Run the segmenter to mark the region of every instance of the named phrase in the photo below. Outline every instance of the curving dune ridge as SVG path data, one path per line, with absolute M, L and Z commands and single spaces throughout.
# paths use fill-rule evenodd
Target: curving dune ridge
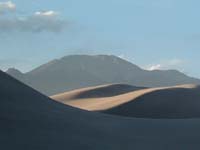
M 139 88 L 134 91 L 123 94 L 110 97 L 106 97 L 102 98 L 103 97 L 95 98 L 87 97 L 81 98 L 77 96 L 78 98 L 73 100 L 65 99 L 67 97 L 68 93 L 63 94 L 51 97 L 52 98 L 69 105 L 83 109 L 91 111 L 98 111 L 110 114 L 114 114 L 116 115 L 133 117 L 146 118 L 200 118 L 200 87 L 195 85 L 180 85 L 172 87 L 154 88 L 142 89 Z M 95 88 L 97 94 L 99 90 Z M 79 93 L 73 95 L 78 95 Z M 94 93 L 94 88 L 93 91 Z
M 91 87 L 84 88 L 71 91 L 59 94 L 52 96 L 53 99 L 58 99 L 63 102 L 70 101 L 77 99 L 93 98 L 110 97 L 119 95 L 134 91 L 142 89 L 145 89 L 145 87 L 137 87 L 129 85 L 123 84 L 106 84 L 108 85 L 103 85 Z

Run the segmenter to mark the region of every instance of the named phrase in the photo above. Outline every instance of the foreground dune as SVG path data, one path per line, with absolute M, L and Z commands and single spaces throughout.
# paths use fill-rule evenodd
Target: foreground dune
M 98 113 L 85 111 L 58 103 L 26 86 L 14 79 L 1 72 L 0 73 L 0 149 L 5 150 L 54 150 L 58 149 L 81 150 L 123 150 L 121 149 L 130 150 L 134 149 L 141 150 L 161 150 L 175 150 L 179 149 L 183 150 L 194 149 L 200 149 L 200 141 L 199 143 L 200 135 L 199 133 L 200 129 L 200 119 L 170 120 L 159 120 L 127 118 L 120 117 Z
M 180 86 L 157 88 L 150 88 L 146 89 L 138 88 L 132 91 L 133 92 L 128 92 L 124 94 L 117 95 L 110 97 L 102 97 L 102 95 L 98 97 L 98 89 L 94 88 L 89 88 L 88 90 L 96 91 L 96 97 L 94 98 L 89 96 L 87 97 L 81 97 L 77 91 L 82 91 L 81 95 L 84 95 L 84 90 L 78 90 L 61 94 L 56 95 L 51 97 L 58 101 L 72 106 L 91 111 L 100 111 L 106 113 L 124 116 L 144 118 L 200 118 L 200 108 L 199 110 L 200 102 L 200 88 L 195 85 L 178 85 Z M 76 96 L 77 99 L 74 98 L 70 100 L 71 93 Z

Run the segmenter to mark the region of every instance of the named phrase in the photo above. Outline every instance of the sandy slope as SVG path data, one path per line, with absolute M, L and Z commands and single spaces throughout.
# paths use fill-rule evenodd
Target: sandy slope
M 108 85 L 103 85 L 90 87 L 79 89 L 63 93 L 52 96 L 53 99 L 58 99 L 58 100 L 63 102 L 70 101 L 77 99 L 93 98 L 110 97 L 119 95 L 134 91 L 142 89 L 144 89 L 144 87 L 137 87 L 129 85 L 123 84 L 106 84 Z
M 69 100 L 69 96 L 67 96 L 72 94 L 70 92 L 66 93 L 51 97 L 52 98 L 69 105 L 83 109 L 91 111 L 101 111 L 106 113 L 132 117 L 153 118 L 200 118 L 200 112 L 199 108 L 200 104 L 200 88 L 195 85 L 180 85 L 180 86 L 157 88 L 139 89 L 134 91 L 119 95 L 110 97 L 101 97 L 97 98 L 98 93 L 98 89 L 94 88 L 90 88 L 93 92 L 96 91 L 96 98 L 86 97 L 82 98 L 78 96 L 80 92 L 72 91 L 73 95 L 76 95 L 77 99 Z M 83 90 L 76 90 L 79 91 L 85 91 Z
M 1 72 L 0 73 L 0 149 L 5 150 L 59 150 L 63 149 L 76 150 L 130 150 L 134 149 L 139 150 L 169 150 L 175 150 L 179 149 L 183 150 L 194 149 L 200 149 L 200 141 L 199 143 L 200 135 L 199 133 L 200 129 L 200 120 L 155 120 L 127 118 L 119 117 L 92 112 L 88 112 L 67 106 L 56 102 L 26 86 Z

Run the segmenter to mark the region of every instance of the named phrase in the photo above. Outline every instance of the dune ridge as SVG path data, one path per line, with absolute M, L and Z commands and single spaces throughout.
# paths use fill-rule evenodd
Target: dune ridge
M 66 93 L 63 95 L 52 97 L 54 99 L 65 104 L 66 104 L 83 109 L 91 111 L 98 111 L 110 114 L 125 116 L 133 117 L 146 118 L 200 118 L 200 112 L 198 108 L 200 104 L 200 96 L 199 94 L 200 90 L 199 85 L 187 84 L 185 85 L 179 85 L 171 87 L 147 88 L 144 89 L 140 88 L 134 91 L 130 92 L 130 91 L 126 93 L 109 97 L 89 98 L 91 97 L 83 98 L 78 98 L 74 100 L 65 99 L 69 93 Z M 78 95 L 79 93 L 73 94 Z M 77 90 L 80 91 L 82 90 Z
M 123 94 L 137 90 L 143 89 L 146 87 L 137 87 L 125 84 L 105 84 L 107 85 L 103 85 L 88 87 L 80 89 L 73 90 L 68 92 L 66 92 L 52 96 L 51 98 L 56 99 L 58 99 L 64 102 L 65 101 L 71 101 L 76 99 L 93 98 L 110 97 L 119 95 Z

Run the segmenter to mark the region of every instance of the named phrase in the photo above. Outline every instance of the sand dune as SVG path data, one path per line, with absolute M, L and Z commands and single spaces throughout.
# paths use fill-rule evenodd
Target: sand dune
M 0 71 L 0 149 L 5 150 L 21 149 L 22 150 L 53 150 L 58 149 L 81 150 L 120 150 L 124 149 L 129 150 L 135 149 L 142 150 L 161 150 L 159 149 L 166 150 L 168 149 L 173 150 L 181 149 L 181 150 L 196 149 L 200 149 L 200 142 L 199 144 L 200 135 L 198 131 L 200 131 L 200 119 L 178 120 L 159 120 L 127 118 L 80 110 L 75 108 L 58 103 L 32 89 L 12 78 Z
M 76 95 L 74 90 L 73 94 L 77 96 L 77 100 L 70 100 L 64 98 L 69 98 L 67 93 L 51 97 L 56 100 L 69 105 L 83 109 L 91 111 L 100 111 L 106 113 L 124 116 L 144 118 L 200 118 L 200 108 L 199 110 L 200 102 L 200 88 L 195 85 L 180 85 L 178 86 L 170 87 L 156 88 L 152 88 L 137 90 L 123 94 L 111 97 L 106 97 L 92 98 L 88 97 L 82 98 L 78 96 L 79 94 L 77 91 Z M 71 94 L 69 91 L 69 95 Z M 98 93 L 97 91 L 96 97 Z M 81 91 L 83 90 L 76 90 Z
M 122 84 L 106 84 L 108 85 L 103 85 L 91 87 L 84 88 L 71 91 L 67 92 L 52 96 L 53 99 L 57 99 L 63 102 L 70 101 L 77 99 L 93 98 L 110 97 L 119 95 L 124 94 L 128 92 L 135 91 L 135 90 L 144 89 L 144 87 L 135 87 L 130 85 Z

